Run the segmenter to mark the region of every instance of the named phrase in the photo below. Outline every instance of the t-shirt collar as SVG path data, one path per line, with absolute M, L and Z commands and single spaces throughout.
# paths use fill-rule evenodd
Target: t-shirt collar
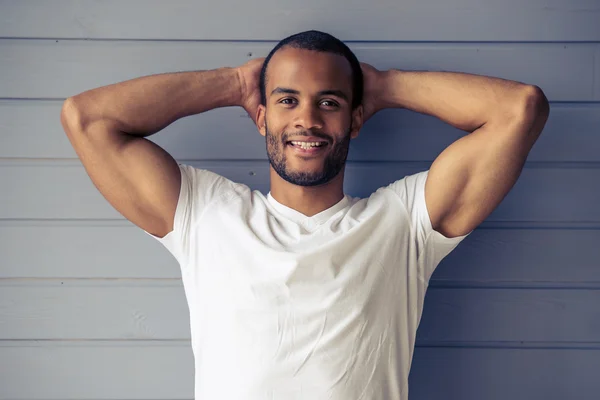
M 313 223 L 320 224 L 326 221 L 336 213 L 344 208 L 349 204 L 349 200 L 346 194 L 340 201 L 329 208 L 318 213 L 310 217 L 305 215 L 298 211 L 282 204 L 275 200 L 270 191 L 267 196 L 267 199 L 270 205 L 280 213 L 289 219 L 299 223 L 304 223 L 308 222 Z

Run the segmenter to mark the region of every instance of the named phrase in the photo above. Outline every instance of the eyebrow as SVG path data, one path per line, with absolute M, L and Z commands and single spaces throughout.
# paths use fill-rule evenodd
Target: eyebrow
M 324 90 L 317 93 L 318 96 L 329 95 L 336 96 L 343 99 L 347 102 L 349 101 L 348 97 L 340 90 Z M 276 94 L 291 94 L 300 95 L 300 91 L 288 88 L 276 87 L 271 93 L 271 95 Z

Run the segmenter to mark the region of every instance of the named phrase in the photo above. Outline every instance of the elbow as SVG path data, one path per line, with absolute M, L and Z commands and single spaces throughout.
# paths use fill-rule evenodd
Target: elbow
M 60 120 L 64 130 L 67 135 L 69 135 L 75 132 L 81 132 L 83 129 L 83 120 L 81 111 L 78 107 L 74 98 L 69 96 L 64 102 L 61 109 L 60 116 Z
M 549 102 L 545 94 L 541 88 L 535 85 L 528 85 L 523 89 L 522 100 L 519 109 L 519 115 L 529 121 L 546 121 L 549 115 L 550 109 Z
M 549 116 L 550 109 L 548 100 L 542 90 L 537 86 L 528 85 L 521 96 L 521 100 L 517 110 L 515 122 L 517 122 L 519 128 L 514 131 L 524 134 L 527 139 L 527 146 L 530 148 L 540 136 Z

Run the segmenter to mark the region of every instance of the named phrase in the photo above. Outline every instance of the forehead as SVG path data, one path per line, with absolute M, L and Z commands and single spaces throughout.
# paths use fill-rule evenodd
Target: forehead
M 352 72 L 349 61 L 343 56 L 331 53 L 284 47 L 275 53 L 268 64 L 266 80 L 267 95 L 276 87 L 283 87 L 295 89 L 301 92 L 316 92 L 322 90 L 336 89 L 345 91 L 350 97 L 352 84 Z

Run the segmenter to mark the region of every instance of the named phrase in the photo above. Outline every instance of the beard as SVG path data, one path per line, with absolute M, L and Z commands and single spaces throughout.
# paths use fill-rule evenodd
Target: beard
M 341 141 L 328 144 L 328 146 L 334 146 L 328 152 L 323 162 L 323 167 L 321 171 L 314 172 L 310 172 L 299 170 L 292 170 L 288 165 L 285 150 L 289 136 L 285 131 L 278 137 L 268 130 L 268 126 L 265 121 L 266 135 L 266 145 L 267 153 L 270 164 L 280 177 L 286 181 L 295 185 L 302 186 L 316 186 L 326 184 L 338 175 L 345 165 L 349 149 L 351 128 L 348 129 Z M 309 136 L 307 132 L 296 132 L 302 134 Z

